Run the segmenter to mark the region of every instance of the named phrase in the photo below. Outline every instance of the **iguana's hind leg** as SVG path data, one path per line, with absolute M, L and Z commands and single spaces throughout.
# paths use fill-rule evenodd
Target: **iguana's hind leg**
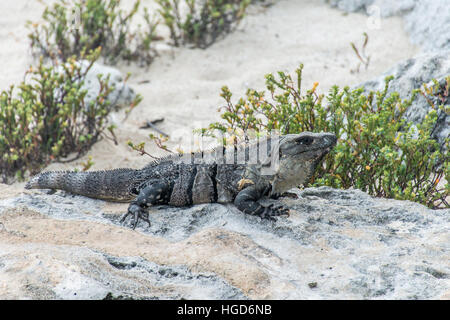
M 167 202 L 170 197 L 170 189 L 168 184 L 160 183 L 156 183 L 152 184 L 148 184 L 144 188 L 140 189 L 138 196 L 131 202 L 129 206 L 126 214 L 121 218 L 120 223 L 124 222 L 128 215 L 132 215 L 132 228 L 135 229 L 135 228 L 140 218 L 141 219 L 148 223 L 150 227 L 151 224 L 148 218 L 148 213 L 147 208 L 151 205 L 167 203 Z
M 257 188 L 255 185 L 253 185 L 243 189 L 243 190 L 239 192 L 234 201 L 234 203 L 239 210 L 245 213 L 259 216 L 264 219 L 275 220 L 273 217 L 283 215 L 289 215 L 289 209 L 285 208 L 282 206 L 276 206 L 276 207 L 272 204 L 266 207 L 262 205 L 257 201 L 268 193 L 268 189 Z

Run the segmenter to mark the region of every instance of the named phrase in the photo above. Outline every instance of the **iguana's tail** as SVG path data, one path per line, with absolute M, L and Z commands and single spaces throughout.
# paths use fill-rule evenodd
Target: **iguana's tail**
M 25 189 L 58 189 L 68 191 L 68 192 L 94 198 L 115 201 L 128 201 L 136 197 L 132 192 L 132 187 L 137 183 L 137 179 L 139 175 L 139 170 L 129 169 L 116 169 L 112 170 L 85 172 L 63 171 L 51 171 L 42 173 L 31 178 L 27 183 Z

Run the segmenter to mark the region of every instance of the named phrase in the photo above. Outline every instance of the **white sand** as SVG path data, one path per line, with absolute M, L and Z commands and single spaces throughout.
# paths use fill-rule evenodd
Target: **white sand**
M 87 155 L 78 161 L 67 164 L 53 164 L 47 169 L 74 168 L 91 156 L 95 164 L 92 169 L 105 169 L 117 167 L 140 167 L 149 161 L 149 157 L 141 157 L 126 146 L 126 141 L 130 139 L 135 142 L 148 141 L 149 130 L 138 129 L 144 120 L 164 117 L 166 121 L 158 126 L 172 137 L 168 146 L 174 148 L 180 144 L 185 148 L 186 142 L 180 138 L 190 137 L 192 130 L 220 119 L 216 109 L 224 103 L 219 95 L 221 86 L 228 85 L 236 99 L 245 93 L 247 88 L 264 89 L 264 74 L 281 70 L 293 73 L 299 63 L 304 63 L 303 88 L 311 88 L 314 82 L 319 82 L 318 91 L 325 92 L 334 84 L 341 86 L 357 84 L 375 77 L 400 61 L 414 56 L 418 48 L 409 43 L 408 36 L 404 31 L 401 19 L 396 17 L 382 20 L 380 30 L 368 30 L 368 17 L 360 14 L 344 14 L 325 5 L 322 1 L 296 0 L 281 0 L 267 9 L 257 6 L 253 7 L 237 31 L 205 50 L 181 48 L 163 50 L 160 55 L 147 70 L 132 65 L 119 67 L 124 73 L 133 72 L 130 82 L 135 91 L 143 95 L 144 100 L 131 114 L 128 120 L 120 125 L 116 133 L 119 140 L 119 147 L 108 140 L 98 142 Z M 38 20 L 45 5 L 53 1 L 24 0 L 0 1 L 0 9 L 3 13 L 0 19 L 0 70 L 0 89 L 6 89 L 11 84 L 20 82 L 31 61 L 25 23 L 27 19 Z M 363 32 L 368 32 L 369 41 L 366 51 L 372 58 L 368 69 L 353 74 L 349 71 L 359 63 L 350 45 L 350 41 L 362 45 Z M 162 153 L 149 143 L 147 149 L 155 154 Z M 123 119 L 123 113 L 119 113 L 117 119 Z M 150 83 L 138 84 L 148 79 Z M 149 0 L 142 5 L 151 4 Z

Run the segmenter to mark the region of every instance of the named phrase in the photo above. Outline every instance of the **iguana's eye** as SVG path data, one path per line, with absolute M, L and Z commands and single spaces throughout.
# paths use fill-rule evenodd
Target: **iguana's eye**
M 138 195 L 139 193 L 139 192 L 136 187 L 132 187 L 134 188 L 131 188 L 130 192 L 133 194 Z
M 313 140 L 313 138 L 309 137 L 302 137 L 298 139 L 297 138 L 297 143 L 301 145 L 308 145 L 312 144 Z

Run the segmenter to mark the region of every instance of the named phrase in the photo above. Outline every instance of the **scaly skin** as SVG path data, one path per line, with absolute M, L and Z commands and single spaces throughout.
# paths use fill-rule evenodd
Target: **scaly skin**
M 120 221 L 131 215 L 133 230 L 140 218 L 149 223 L 147 210 L 150 205 L 165 204 L 176 206 L 188 206 L 193 204 L 217 202 L 222 203 L 234 202 L 237 208 L 245 213 L 271 219 L 276 216 L 288 214 L 288 209 L 278 206 L 263 206 L 257 201 L 266 196 L 275 198 L 292 188 L 308 181 L 323 158 L 336 145 L 336 136 L 330 133 L 316 133 L 304 132 L 300 134 L 291 134 L 279 137 L 279 139 L 271 138 L 246 146 L 216 149 L 209 152 L 184 155 L 176 155 L 160 159 L 139 170 L 131 169 L 122 169 L 88 172 L 44 172 L 32 178 L 26 185 L 26 189 L 58 189 L 89 197 L 111 201 L 131 202 L 127 212 Z

